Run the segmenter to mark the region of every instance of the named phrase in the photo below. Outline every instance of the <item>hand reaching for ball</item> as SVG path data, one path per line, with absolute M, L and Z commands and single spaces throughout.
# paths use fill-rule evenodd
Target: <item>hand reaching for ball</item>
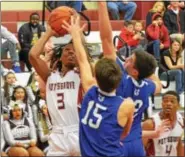
M 63 23 L 62 28 L 66 30 L 68 30 L 66 31 L 72 35 L 74 33 L 76 33 L 81 32 L 85 29 L 86 25 L 85 23 L 81 28 L 80 23 L 80 17 L 75 15 L 74 15 L 72 16 L 71 17 L 71 22 L 70 23 L 72 24 L 67 23 L 69 22 L 63 21 Z

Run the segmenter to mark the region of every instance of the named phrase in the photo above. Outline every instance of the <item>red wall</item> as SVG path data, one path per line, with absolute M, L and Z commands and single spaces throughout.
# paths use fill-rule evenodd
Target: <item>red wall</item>
M 146 20 L 146 16 L 148 12 L 152 7 L 155 2 L 154 1 L 150 2 L 151 1 L 147 1 L 141 2 L 143 1 L 138 1 L 136 2 L 137 6 L 137 9 L 135 14 L 134 17 L 136 20 Z

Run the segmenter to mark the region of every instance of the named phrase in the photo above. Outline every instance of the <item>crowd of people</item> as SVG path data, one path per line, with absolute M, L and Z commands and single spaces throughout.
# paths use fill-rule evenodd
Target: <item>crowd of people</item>
M 51 40 L 51 37 L 59 35 L 54 31 L 48 25 L 46 29 L 39 24 L 39 14 L 35 13 L 31 14 L 29 22 L 21 26 L 18 32 L 18 39 L 4 27 L 1 25 L 2 38 L 4 47 L 1 48 L 2 55 L 9 50 L 13 64 L 13 70 L 9 70 L 2 67 L 2 75 L 4 82 L 1 92 L 1 156 L 8 156 L 109 156 L 184 156 L 184 145 L 181 139 L 184 131 L 184 118 L 178 111 L 180 104 L 180 94 L 184 93 L 184 65 L 182 57 L 185 29 L 184 24 L 184 20 L 179 20 L 179 17 L 185 17 L 182 2 L 172 2 L 166 7 L 164 2 L 156 2 L 147 15 L 147 27 L 144 29 L 142 21 L 131 21 L 137 7 L 136 3 L 128 1 L 120 2 L 98 2 L 99 29 L 103 52 L 101 58 L 95 61 L 89 59 L 88 50 L 85 46 L 85 41 L 82 33 L 86 25 L 80 26 L 80 18 L 76 11 L 73 12 L 70 23 L 64 21 L 61 28 L 66 30 L 71 36 L 72 40 L 67 44 L 55 49 L 54 45 Z M 176 80 L 176 91 L 168 91 L 162 95 L 162 110 L 156 113 L 149 119 L 142 120 L 143 114 L 149 105 L 149 96 L 161 93 L 162 85 L 160 79 L 166 79 L 166 71 L 168 71 L 171 80 Z M 125 55 L 125 43 L 119 42 L 115 49 L 112 39 L 112 31 L 110 20 L 110 12 L 112 17 L 117 20 L 119 19 L 119 10 L 128 11 L 125 15 L 123 28 L 120 33 L 120 37 L 124 40 L 128 47 L 130 52 L 124 62 L 116 54 Z M 20 51 L 20 60 L 23 60 L 31 74 L 26 87 L 21 86 L 16 77 L 16 72 L 21 72 L 20 67 L 18 54 L 16 48 Z M 161 63 L 164 67 L 159 70 L 160 78 L 155 75 L 156 68 Z M 81 6 L 80 0 L 78 5 L 70 3 L 71 7 L 77 6 L 79 11 L 79 3 Z M 172 18 L 178 17 L 179 25 Z

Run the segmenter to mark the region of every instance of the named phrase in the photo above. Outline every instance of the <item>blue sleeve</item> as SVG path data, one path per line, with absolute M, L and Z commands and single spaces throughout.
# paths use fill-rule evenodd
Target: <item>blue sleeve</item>
M 145 80 L 148 84 L 147 93 L 148 91 L 149 96 L 152 94 L 154 94 L 156 89 L 156 85 L 155 84 L 152 80 L 147 79 Z

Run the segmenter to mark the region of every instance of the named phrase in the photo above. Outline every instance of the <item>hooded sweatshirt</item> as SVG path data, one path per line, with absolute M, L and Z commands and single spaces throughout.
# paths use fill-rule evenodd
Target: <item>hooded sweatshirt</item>
M 167 29 L 165 25 L 163 24 L 160 26 L 156 26 L 152 24 L 150 24 L 147 28 L 146 32 L 147 36 L 147 39 L 150 41 L 156 40 L 160 40 L 160 44 L 161 43 L 163 44 L 165 49 L 168 48 L 169 48 L 170 42 L 169 34 Z M 159 16 L 160 17 L 162 18 L 161 14 L 157 13 L 152 16 L 152 21 L 156 20 Z
M 133 39 L 134 35 L 135 35 L 134 32 L 129 32 L 126 28 L 125 26 L 121 31 L 120 35 L 119 35 L 128 45 L 129 46 L 133 47 L 131 46 L 137 46 L 139 44 L 139 40 L 137 40 Z M 123 45 L 121 41 L 118 41 L 117 49 L 120 49 Z

